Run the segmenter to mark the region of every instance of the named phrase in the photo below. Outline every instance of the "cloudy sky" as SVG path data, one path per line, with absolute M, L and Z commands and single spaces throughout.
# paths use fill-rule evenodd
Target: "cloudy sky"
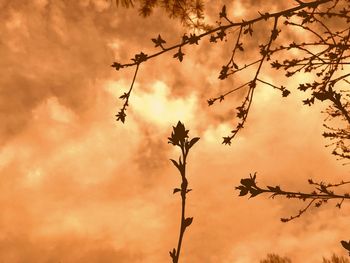
M 190 186 L 193 190 L 188 197 L 188 215 L 194 217 L 193 223 L 185 235 L 181 257 L 184 262 L 233 262 L 244 263 L 257 262 L 270 252 L 290 257 L 295 262 L 315 263 L 334 252 L 340 255 L 347 255 L 338 241 L 350 238 L 349 221 L 350 209 L 346 203 L 340 211 L 333 202 L 317 210 L 313 209 L 300 218 L 288 223 L 281 223 L 280 218 L 295 214 L 304 204 L 299 202 L 261 196 L 251 199 L 239 197 L 234 187 L 251 172 L 258 172 L 258 182 L 264 185 L 279 185 L 292 190 L 311 190 L 307 185 L 307 178 L 332 182 L 349 178 L 349 167 L 336 160 L 322 137 L 324 115 L 320 113 L 324 105 L 303 106 L 301 101 L 306 95 L 296 90 L 297 83 L 305 80 L 306 76 L 300 75 L 288 81 L 266 69 L 266 79 L 288 86 L 292 92 L 287 98 L 282 98 L 279 91 L 266 86 L 258 86 L 247 124 L 230 146 L 221 145 L 222 137 L 228 135 L 235 122 L 235 109 L 243 97 L 244 93 L 235 93 L 222 103 L 208 107 L 206 100 L 241 84 L 249 74 L 221 81 L 217 77 L 231 51 L 232 41 L 210 45 L 207 40 L 184 49 L 185 57 L 182 63 L 172 58 L 172 54 L 165 54 L 141 66 L 130 101 L 125 124 L 116 121 L 115 115 L 122 106 L 119 96 L 128 90 L 134 73 L 133 67 L 116 72 L 110 65 L 115 61 L 125 62 L 141 51 L 150 54 L 156 50 L 151 40 L 159 34 L 169 43 L 176 43 L 187 30 L 178 21 L 169 19 L 162 10 L 155 10 L 154 14 L 146 19 L 139 16 L 137 9 L 117 8 L 112 1 L 94 0 L 64 1 L 36 0 L 0 0 L 0 65 L 1 69 L 0 88 L 1 125 L 0 132 L 0 261 L 8 263 L 27 262 L 96 263 L 121 262 L 170 262 L 168 251 L 177 244 L 180 211 L 180 196 L 172 194 L 172 189 L 179 186 L 181 180 L 169 160 L 180 155 L 166 140 L 179 119 L 190 129 L 190 136 L 200 136 L 200 140 L 193 148 L 188 161 L 188 175 Z M 234 18 L 253 17 L 258 13 L 249 11 L 253 7 L 262 12 L 276 10 L 280 7 L 254 0 L 252 7 L 248 1 L 235 1 L 227 8 Z M 224 2 L 213 1 L 206 7 L 207 21 L 214 24 Z M 256 29 L 257 38 L 264 42 L 264 29 Z M 286 1 L 289 7 L 295 5 L 295 1 Z

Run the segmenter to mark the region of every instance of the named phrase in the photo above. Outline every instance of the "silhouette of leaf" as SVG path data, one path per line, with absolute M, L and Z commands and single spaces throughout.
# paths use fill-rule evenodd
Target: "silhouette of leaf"
M 350 241 L 347 242 L 347 241 L 342 240 L 341 243 L 343 247 L 349 251 L 350 251 Z
M 217 38 L 220 38 L 218 39 L 223 40 L 226 35 L 225 31 L 223 30 L 219 31 L 217 34 Z
M 122 99 L 126 99 L 128 96 L 128 94 L 124 92 L 125 93 L 118 98 Z
M 228 137 L 223 137 L 223 141 L 222 144 L 229 145 L 231 145 L 231 137 L 227 136 Z
M 322 92 L 313 92 L 313 96 L 317 99 L 321 101 L 327 100 L 327 99 L 331 98 L 329 94 L 330 93 Z
M 172 251 L 169 251 L 170 256 L 173 260 L 174 263 L 175 261 L 174 262 L 176 255 L 176 250 L 174 247 Z
M 229 68 L 229 67 L 225 65 L 223 66 L 222 67 L 222 68 L 220 72 L 219 79 L 223 80 L 223 79 L 227 78 L 228 74 L 227 75 Z
M 213 35 L 212 34 L 209 40 L 211 43 L 215 43 L 218 41 L 216 40 L 217 38 Z
M 160 35 L 159 34 L 157 38 L 152 38 L 152 42 L 155 43 L 155 47 L 159 47 L 158 46 L 162 47 L 163 46 L 161 45 L 166 43 L 166 41 L 162 39 Z
M 250 189 L 249 190 L 250 194 L 251 194 L 250 198 L 254 197 L 262 193 L 262 191 L 258 189 L 252 188 Z
M 201 138 L 197 137 L 195 137 L 190 140 L 188 148 L 190 149 L 196 142 L 199 142 L 197 141 Z
M 176 54 L 175 53 L 173 57 L 175 58 L 179 58 L 178 59 L 181 63 L 183 60 L 183 56 L 185 55 L 181 50 L 181 49 L 180 47 L 178 51 Z
M 174 188 L 173 193 L 174 195 L 176 192 L 180 192 L 182 190 L 178 188 Z
M 146 61 L 148 56 L 148 55 L 142 52 L 140 53 L 135 55 L 135 58 L 131 59 L 136 63 L 139 64 L 142 62 Z
M 244 186 L 248 188 L 251 188 L 252 186 L 256 186 L 255 185 L 254 179 L 253 181 L 252 178 L 244 178 L 246 179 L 241 179 L 240 183 Z
M 225 4 L 222 8 L 222 10 L 219 14 L 220 19 L 221 18 L 225 18 L 227 15 L 226 11 L 226 7 Z
M 175 167 L 177 167 L 179 169 L 180 169 L 180 165 L 175 161 L 176 160 L 170 159 L 170 162 L 171 160 Z
M 244 186 L 240 185 L 242 186 L 239 186 L 234 189 L 239 190 L 240 190 L 239 196 L 244 196 L 248 194 L 249 190 L 249 189 Z
M 198 44 L 196 45 L 200 44 L 198 42 L 200 39 L 200 37 L 195 34 L 190 34 L 190 37 L 188 38 L 189 44 Z
M 209 99 L 207 100 L 208 106 L 210 106 L 214 104 L 214 100 L 213 99 Z
M 186 130 L 184 124 L 182 124 L 179 120 L 176 127 L 173 127 L 173 131 L 171 135 L 172 136 L 167 139 L 169 139 L 168 143 L 172 143 L 174 145 L 180 145 L 181 142 L 183 144 L 185 140 L 188 136 L 188 134 L 189 130 Z M 181 167 L 181 162 L 180 165 Z
M 290 91 L 286 89 L 283 89 L 282 94 L 283 97 L 287 97 L 290 93 Z
M 116 116 L 117 117 L 117 121 L 119 121 L 120 120 L 123 124 L 125 121 L 125 119 L 126 115 L 124 111 L 122 110 L 120 110 Z
M 238 49 L 239 50 L 243 52 L 244 51 L 243 44 L 241 43 L 237 43 L 237 45 L 236 45 Z
M 305 91 L 310 87 L 304 84 L 299 84 L 298 89 L 302 91 Z
M 265 21 L 267 21 L 270 16 L 270 14 L 266 12 L 267 13 L 261 14 L 263 13 L 258 12 Z
M 303 100 L 304 105 L 306 105 L 311 106 L 314 102 L 314 97 L 313 97 L 310 99 Z
M 117 71 L 122 68 L 124 68 L 122 67 L 124 66 L 119 63 L 115 62 L 110 66 L 113 67 L 117 70 Z
M 186 227 L 190 226 L 193 220 L 193 217 L 189 217 L 185 219 L 184 222 L 184 227 Z

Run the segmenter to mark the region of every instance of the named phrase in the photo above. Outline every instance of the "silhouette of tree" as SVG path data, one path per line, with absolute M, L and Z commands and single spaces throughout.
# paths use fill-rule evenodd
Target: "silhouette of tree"
M 323 259 L 322 263 L 350 263 L 350 260 L 344 257 L 335 255 L 334 253 L 330 259 L 323 258 Z
M 287 257 L 282 257 L 276 254 L 268 254 L 266 258 L 267 259 L 260 260 L 260 263 L 292 263 L 291 259 L 290 259 Z M 350 260 L 344 257 L 333 254 L 330 259 L 325 258 L 323 257 L 322 263 L 350 263 Z
M 350 33 L 349 25 L 350 17 L 349 12 L 350 8 L 347 0 L 318 0 L 309 2 L 297 1 L 298 5 L 273 13 L 260 13 L 256 18 L 235 22 L 230 19 L 224 5 L 219 15 L 220 19 L 218 26 L 205 30 L 200 34 L 184 34 L 179 43 L 166 47 L 166 41 L 160 36 L 151 39 L 155 46 L 159 51 L 149 55 L 142 52 L 136 54 L 131 63 L 124 63 L 114 62 L 111 66 L 118 70 L 128 67 L 135 67 L 135 78 L 140 65 L 149 60 L 168 52 L 175 51 L 174 58 L 182 62 L 185 54 L 184 50 L 185 46 L 197 44 L 206 36 L 212 44 L 228 39 L 228 32 L 236 41 L 227 64 L 222 66 L 219 75 L 219 79 L 223 80 L 231 76 L 236 75 L 245 70 L 255 68 L 253 78 L 247 80 L 243 84 L 213 98 L 207 100 L 209 107 L 218 101 L 222 102 L 229 95 L 241 89 L 247 89 L 246 94 L 240 106 L 236 108 L 236 116 L 238 121 L 230 135 L 223 137 L 223 144 L 230 145 L 232 140 L 244 126 L 247 120 L 257 85 L 265 85 L 281 91 L 282 97 L 287 97 L 291 92 L 283 85 L 279 86 L 265 80 L 261 74 L 262 67 L 268 62 L 273 69 L 285 71 L 285 77 L 291 77 L 298 73 L 306 73 L 314 77 L 312 82 L 300 83 L 298 89 L 302 91 L 311 91 L 311 96 L 302 102 L 309 107 L 317 101 L 330 103 L 326 110 L 328 123 L 333 120 L 344 123 L 344 127 L 333 127 L 329 125 L 325 125 L 328 131 L 324 132 L 323 136 L 333 141 L 334 149 L 333 153 L 341 158 L 350 158 L 349 151 L 349 145 L 350 131 L 348 127 L 350 123 L 349 106 L 349 95 L 342 87 L 350 84 L 347 79 L 350 75 L 349 73 L 342 74 L 349 63 L 349 54 L 348 50 Z M 258 58 L 247 63 L 244 56 L 246 52 L 245 45 L 252 45 L 251 41 L 255 41 L 254 36 L 255 26 L 267 30 L 266 27 L 270 27 L 269 38 L 262 44 L 256 44 Z M 284 32 L 289 33 L 298 29 L 306 41 L 298 42 L 292 39 L 287 45 L 284 38 L 280 42 L 278 38 Z M 132 92 L 133 81 L 130 90 L 120 97 L 125 103 L 117 115 L 117 120 L 125 121 L 128 99 Z M 276 56 L 286 58 L 282 61 L 272 59 Z
M 344 257 L 335 255 L 334 253 L 331 258 L 332 259 L 329 259 L 323 258 L 323 263 L 350 263 L 350 260 Z
M 289 263 L 293 262 L 288 258 L 286 257 L 282 257 L 276 254 L 268 254 L 266 259 L 260 260 L 260 263 Z
M 189 27 L 206 28 L 206 26 L 203 21 L 204 15 L 204 5 L 203 0 L 116 0 L 116 4 L 127 8 L 130 7 L 138 6 L 138 9 L 141 16 L 146 17 L 150 15 L 157 6 L 165 10 L 169 17 L 174 18 L 180 19 L 183 24 Z
M 269 67 L 278 71 L 282 71 L 287 78 L 292 78 L 296 75 L 304 74 L 311 80 L 298 84 L 297 89 L 309 95 L 302 101 L 304 105 L 311 106 L 318 102 L 326 105 L 324 112 L 326 116 L 323 136 L 331 141 L 329 145 L 333 147 L 332 153 L 339 159 L 350 159 L 350 105 L 348 84 L 350 86 L 348 66 L 350 62 L 350 2 L 346 0 L 291 0 L 286 2 L 285 8 L 275 12 L 258 13 L 256 17 L 249 19 L 237 21 L 228 13 L 226 6 L 222 6 L 219 16 L 219 20 L 215 26 L 199 27 L 196 33 L 184 34 L 178 43 L 170 45 L 159 35 L 151 39 L 158 51 L 151 54 L 140 53 L 136 54 L 130 63 L 114 62 L 111 66 L 117 70 L 132 67 L 136 70 L 129 90 L 119 97 L 125 102 L 116 116 L 118 121 L 125 122 L 128 103 L 138 71 L 143 63 L 167 53 L 172 52 L 174 58 L 180 62 L 184 61 L 187 45 L 197 45 L 206 38 L 214 45 L 219 42 L 229 39 L 233 40 L 234 44 L 231 54 L 227 59 L 227 63 L 219 70 L 218 79 L 223 80 L 238 75 L 242 80 L 242 85 L 236 86 L 213 98 L 208 98 L 208 107 L 218 102 L 224 102 L 228 96 L 233 94 L 239 90 L 245 90 L 245 95 L 240 104 L 236 109 L 235 116 L 236 121 L 230 134 L 223 137 L 223 144 L 230 145 L 233 139 L 246 125 L 251 107 L 254 102 L 254 95 L 257 88 L 270 87 L 280 91 L 282 97 L 287 97 L 290 93 L 291 88 L 268 81 L 264 74 L 263 68 Z M 286 222 L 299 217 L 312 206 L 318 207 L 330 200 L 334 199 L 338 200 L 336 206 L 340 208 L 343 201 L 349 199 L 349 193 L 335 193 L 335 188 L 343 186 L 349 183 L 343 181 L 337 184 L 308 181 L 315 188 L 309 193 L 282 190 L 280 186 L 267 186 L 266 188 L 258 186 L 255 173 L 248 178 L 241 179 L 241 184 L 235 188 L 240 191 L 239 195 L 244 196 L 248 194 L 252 197 L 268 192 L 272 197 L 281 196 L 286 198 L 302 200 L 308 204 L 295 215 L 281 220 Z M 147 1 L 140 1 L 148 7 L 140 14 L 149 15 L 152 8 L 163 1 Z M 350 241 L 341 241 L 342 246 L 350 252 Z M 248 79 L 241 73 L 248 70 L 252 72 Z M 246 59 L 256 53 L 256 57 L 249 60 Z M 260 31 L 259 35 L 264 37 L 258 39 L 256 31 Z M 175 1 L 166 1 L 175 5 Z M 184 7 L 190 12 L 192 8 Z

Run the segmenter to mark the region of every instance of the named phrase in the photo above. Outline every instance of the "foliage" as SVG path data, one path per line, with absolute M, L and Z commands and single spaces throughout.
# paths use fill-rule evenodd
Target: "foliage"
M 290 259 L 287 257 L 282 257 L 276 254 L 268 254 L 266 258 L 267 259 L 260 260 L 260 263 L 292 263 L 291 259 Z M 338 256 L 334 254 L 333 254 L 330 259 L 325 258 L 323 257 L 322 263 L 350 263 L 350 260 L 342 256 Z
M 276 254 L 268 254 L 266 259 L 260 260 L 260 263 L 289 263 L 293 262 L 288 258 L 286 257 L 282 257 Z
M 238 120 L 230 135 L 223 137 L 223 144 L 230 145 L 232 140 L 245 125 L 253 102 L 255 91 L 258 85 L 265 85 L 281 91 L 282 97 L 287 97 L 291 91 L 283 85 L 279 86 L 264 79 L 260 72 L 267 61 L 273 69 L 285 71 L 285 76 L 289 78 L 298 73 L 312 74 L 313 81 L 299 84 L 298 89 L 304 92 L 309 91 L 312 96 L 303 100 L 304 104 L 310 106 L 318 101 L 330 103 L 325 112 L 327 116 L 327 121 L 333 120 L 343 122 L 343 127 L 333 127 L 329 125 L 325 125 L 328 131 L 324 132 L 323 136 L 330 139 L 334 148 L 333 154 L 341 158 L 350 158 L 349 142 L 350 134 L 349 95 L 342 88 L 350 83 L 347 79 L 350 73 L 342 73 L 350 62 L 348 49 L 349 45 L 350 29 L 348 25 L 350 18 L 350 2 L 343 0 L 317 0 L 310 2 L 304 2 L 298 1 L 298 5 L 278 12 L 260 14 L 256 18 L 235 22 L 230 18 L 224 5 L 219 15 L 220 19 L 218 26 L 205 30 L 200 34 L 191 33 L 183 35 L 180 42 L 174 45 L 166 46 L 166 41 L 160 36 L 151 39 L 159 51 L 149 55 L 142 52 L 136 54 L 131 63 L 124 63 L 114 62 L 111 66 L 118 70 L 129 67 L 136 67 L 134 80 L 141 64 L 165 53 L 175 51 L 172 57 L 182 62 L 185 56 L 184 47 L 190 45 L 198 44 L 204 38 L 208 38 L 212 44 L 225 40 L 230 36 L 235 38 L 235 43 L 231 55 L 226 64 L 222 66 L 218 78 L 224 80 L 245 70 L 252 68 L 255 72 L 252 78 L 218 96 L 207 100 L 209 107 L 217 101 L 222 102 L 229 95 L 241 89 L 246 89 L 246 94 L 241 104 L 236 109 L 236 116 Z M 246 62 L 246 46 L 250 46 L 254 40 L 255 28 L 259 27 L 266 30 L 266 26 L 270 28 L 269 38 L 262 44 L 255 44 L 259 58 Z M 278 41 L 279 36 L 284 32 L 288 33 L 299 30 L 306 40 L 301 42 L 292 39 L 289 43 L 285 44 L 285 37 Z M 119 98 L 126 100 L 121 110 L 117 115 L 118 120 L 125 121 L 128 99 L 131 94 L 133 80 L 130 90 Z M 284 60 L 273 60 L 274 57 L 284 57 Z
M 336 205 L 336 207 L 340 208 L 344 200 L 350 200 L 350 194 L 348 193 L 339 194 L 330 189 L 333 188 L 345 185 L 350 183 L 350 181 L 345 182 L 343 181 L 337 184 L 333 184 L 321 182 L 315 182 L 311 179 L 308 180 L 308 183 L 313 186 L 314 186 L 314 190 L 310 193 L 306 193 L 291 191 L 282 190 L 281 186 L 274 186 L 258 187 L 256 180 L 256 172 L 253 176 L 251 174 L 249 178 L 245 178 L 240 181 L 241 185 L 237 186 L 236 189 L 240 191 L 239 196 L 244 196 L 250 193 L 250 198 L 266 193 L 270 194 L 271 199 L 277 196 L 283 196 L 289 199 L 298 199 L 302 201 L 307 203 L 306 207 L 302 209 L 295 215 L 288 218 L 281 218 L 281 222 L 287 222 L 294 219 L 299 217 L 309 209 L 313 204 L 317 209 L 332 199 L 340 200 Z
M 335 255 L 334 253 L 330 259 L 323 258 L 323 259 L 322 263 L 350 263 L 350 260 L 344 257 Z
M 284 190 L 279 186 L 270 186 L 262 187 L 258 186 L 256 179 L 256 173 L 252 174 L 247 178 L 241 179 L 240 185 L 236 187 L 236 190 L 240 191 L 239 196 L 245 196 L 250 193 L 250 198 L 255 197 L 261 194 L 270 194 L 271 199 L 277 196 L 281 196 L 290 199 L 297 199 L 303 202 L 307 202 L 306 206 L 299 210 L 298 213 L 287 218 L 281 218 L 281 222 L 288 222 L 299 217 L 312 207 L 318 208 L 325 204 L 330 200 L 338 200 L 335 206 L 340 209 L 344 200 L 350 200 L 350 195 L 348 192 L 342 193 L 337 193 L 331 189 L 346 185 L 350 183 L 350 181 L 341 181 L 340 183 L 334 184 L 327 183 L 321 182 L 315 182 L 311 179 L 308 180 L 308 183 L 314 187 L 313 191 L 308 193 L 304 193 L 299 191 L 292 191 Z M 350 252 L 350 242 L 344 241 L 340 241 L 343 247 Z
M 203 23 L 204 13 L 204 5 L 203 0 L 116 0 L 116 4 L 119 5 L 120 4 L 125 7 L 133 7 L 137 4 L 139 7 L 139 13 L 144 17 L 151 15 L 153 11 L 156 7 L 160 7 L 164 9 L 167 14 L 172 18 L 176 18 L 180 20 L 185 26 L 199 28 L 205 28 L 208 26 Z
M 193 217 L 185 217 L 186 198 L 188 193 L 193 189 L 188 189 L 188 181 L 186 177 L 186 161 L 190 150 L 197 141 L 201 138 L 195 137 L 190 140 L 188 136 L 189 130 L 186 130 L 185 126 L 179 121 L 175 128 L 174 126 L 170 137 L 168 139 L 168 143 L 180 148 L 182 154 L 177 161 L 173 159 L 170 160 L 178 170 L 181 176 L 182 182 L 180 188 L 174 188 L 173 192 L 174 194 L 178 192 L 180 193 L 182 201 L 181 216 L 180 231 L 177 249 L 173 248 L 169 253 L 173 263 L 179 262 L 180 253 L 181 249 L 182 241 L 185 231 L 193 222 Z
M 350 86 L 348 65 L 350 64 L 350 0 L 319 0 L 307 1 L 295 0 L 286 2 L 289 6 L 279 11 L 273 12 L 260 13 L 254 18 L 238 21 L 234 20 L 224 5 L 219 13 L 219 20 L 216 26 L 208 27 L 200 27 L 199 33 L 185 33 L 177 43 L 171 45 L 159 35 L 150 39 L 158 51 L 151 54 L 140 53 L 136 54 L 130 63 L 114 62 L 111 66 L 117 70 L 132 67 L 136 69 L 129 91 L 119 97 L 124 101 L 123 106 L 116 116 L 118 121 L 125 122 L 126 112 L 134 83 L 141 64 L 166 53 L 172 52 L 172 57 L 180 62 L 184 60 L 187 46 L 198 45 L 206 38 L 214 45 L 218 43 L 229 39 L 234 43 L 231 54 L 218 73 L 218 79 L 223 80 L 234 77 L 242 80 L 242 84 L 234 87 L 223 93 L 213 98 L 207 98 L 208 106 L 212 106 L 217 102 L 224 102 L 228 96 L 233 94 L 239 90 L 244 90 L 245 94 L 240 104 L 235 110 L 235 123 L 231 133 L 223 137 L 222 144 L 231 145 L 233 138 L 245 127 L 254 99 L 254 95 L 257 89 L 269 87 L 280 91 L 282 97 L 288 97 L 292 89 L 287 86 L 268 81 L 263 70 L 268 65 L 275 70 L 283 72 L 286 78 L 291 78 L 302 73 L 306 82 L 298 84 L 297 89 L 305 93 L 307 97 L 302 101 L 305 106 L 312 106 L 318 102 L 326 105 L 324 113 L 326 113 L 324 137 L 330 140 L 329 146 L 333 147 L 332 153 L 340 159 L 350 159 L 350 105 L 348 84 Z M 349 183 L 343 181 L 337 184 L 331 184 L 323 182 L 316 183 L 309 179 L 309 184 L 315 188 L 311 193 L 305 193 L 283 190 L 278 186 L 269 186 L 262 188 L 257 185 L 255 174 L 241 180 L 241 184 L 235 188 L 240 191 L 240 197 L 248 194 L 252 197 L 265 193 L 270 193 L 271 197 L 280 196 L 292 199 L 298 199 L 308 204 L 295 215 L 281 220 L 286 222 L 299 217 L 313 205 L 318 208 L 329 200 L 334 199 L 338 200 L 336 206 L 340 208 L 344 200 L 350 199 L 348 193 L 335 193 L 334 188 L 342 186 Z M 163 1 L 145 0 L 150 8 Z M 350 242 L 342 241 L 342 246 L 350 252 Z M 248 79 L 241 72 L 251 70 Z M 258 55 L 249 61 L 248 60 L 255 51 Z M 175 146 L 186 147 L 176 142 L 172 141 Z M 258 32 L 263 32 L 264 39 L 258 36 Z M 146 11 L 142 14 L 147 15 L 151 12 Z M 177 1 L 165 1 L 173 4 Z

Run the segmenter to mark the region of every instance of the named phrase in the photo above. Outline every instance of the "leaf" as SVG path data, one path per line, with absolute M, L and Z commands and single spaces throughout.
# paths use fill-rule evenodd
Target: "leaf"
M 209 99 L 207 100 L 208 106 L 209 106 L 213 105 L 215 100 L 213 99 Z
M 222 66 L 222 68 L 220 72 L 219 79 L 223 80 L 224 79 L 228 77 L 228 73 L 229 67 L 227 65 L 223 65 L 225 66 Z
M 200 44 L 198 42 L 200 39 L 200 37 L 195 34 L 190 34 L 190 37 L 188 38 L 189 44 L 198 44 L 196 45 Z
M 209 41 L 212 43 L 216 43 L 217 41 L 216 42 L 216 37 L 213 35 L 212 34 Z
M 217 38 L 218 38 L 222 41 L 226 35 L 225 31 L 223 29 L 217 33 Z
M 310 98 L 312 99 L 308 99 L 301 101 L 305 104 L 304 105 L 312 106 L 310 105 L 314 104 L 314 97 Z
M 243 196 L 247 195 L 249 191 L 247 187 L 246 189 L 246 187 L 241 185 L 241 186 L 236 187 L 236 190 L 240 190 L 239 196 Z
M 344 248 L 350 251 L 350 240 L 349 242 L 342 240 L 341 243 Z
M 299 84 L 298 89 L 302 91 L 305 91 L 310 87 L 304 84 Z
M 250 178 L 243 178 L 245 179 L 241 179 L 240 182 L 242 185 L 248 188 L 251 188 L 252 186 L 256 186 L 255 185 L 254 179 Z
M 332 97 L 328 94 L 330 93 L 320 92 L 313 92 L 313 96 L 317 99 L 321 101 L 327 100 L 328 99 Z
M 171 159 L 170 158 L 170 162 L 171 160 L 175 167 L 177 167 L 180 171 L 180 166 L 175 160 Z
M 174 247 L 172 251 L 169 251 L 170 257 L 174 260 L 176 255 L 176 251 Z
M 225 4 L 222 8 L 222 10 L 219 14 L 220 19 L 221 18 L 225 18 L 227 15 L 226 11 L 226 7 Z
M 124 68 L 123 67 L 120 63 L 116 62 L 115 62 L 110 66 L 113 67 L 118 71 L 120 68 Z
M 125 93 L 118 98 L 122 99 L 126 99 L 128 96 L 128 94 L 124 92 Z
M 193 137 L 189 143 L 189 150 L 200 138 L 199 137 L 195 137 L 194 139 Z
M 179 48 L 178 52 L 175 54 L 174 54 L 173 58 L 178 58 L 178 59 L 181 63 L 183 60 L 183 56 L 185 55 L 181 50 L 181 48 Z
M 120 110 L 116 116 L 117 117 L 117 121 L 119 121 L 120 120 L 123 124 L 125 121 L 125 119 L 126 115 L 124 111 L 122 110 Z
M 243 44 L 242 43 L 238 43 L 237 46 L 237 47 L 240 51 L 244 51 Z
M 184 222 L 184 227 L 186 227 L 190 226 L 193 220 L 193 217 L 189 217 L 185 219 Z
M 176 192 L 180 192 L 182 190 L 178 188 L 174 188 L 173 193 L 174 195 Z
M 229 145 L 231 145 L 231 139 L 233 139 L 229 136 L 225 137 L 223 137 L 223 141 L 222 144 Z
M 140 64 L 142 62 L 146 61 L 148 56 L 148 55 L 142 52 L 140 54 L 136 54 L 135 56 L 136 57 L 132 59 L 136 64 Z
M 286 89 L 283 89 L 282 93 L 282 97 L 287 97 L 290 93 L 290 91 Z
M 250 190 L 249 188 L 249 191 L 251 194 L 250 198 L 254 197 L 262 193 L 262 191 L 258 189 L 251 188 Z
M 151 39 L 154 44 L 155 42 L 155 47 L 159 47 L 158 46 L 162 47 L 163 46 L 161 45 L 166 43 L 166 41 L 162 39 L 160 35 L 159 34 L 157 38 L 153 38 Z

